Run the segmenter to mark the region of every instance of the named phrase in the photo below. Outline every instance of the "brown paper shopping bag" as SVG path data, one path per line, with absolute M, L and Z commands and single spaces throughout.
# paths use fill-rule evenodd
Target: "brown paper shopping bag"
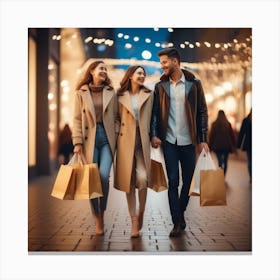
M 100 197 L 104 196 L 103 195 L 101 183 L 100 176 L 97 164 L 92 163 L 90 164 L 84 164 L 76 167 L 75 171 L 76 173 L 76 187 L 74 197 L 74 199 L 90 199 Z
M 151 166 L 150 175 L 151 179 L 149 187 L 153 190 L 157 192 L 161 192 L 162 191 L 167 190 L 168 186 L 167 184 L 165 164 L 163 154 L 161 149 L 159 148 L 156 149 L 151 147 Z
M 211 206 L 226 205 L 226 193 L 225 184 L 224 173 L 223 169 L 219 168 L 218 169 L 210 170 L 201 170 L 200 173 L 200 205 L 203 206 Z
M 153 190 L 157 192 L 161 192 L 162 191 L 167 190 L 167 184 L 164 172 L 163 167 L 161 163 L 154 160 L 151 160 L 151 180 L 150 185 L 149 187 Z
M 56 178 L 52 191 L 51 195 L 59 199 L 66 200 L 70 200 L 74 198 L 75 186 L 75 181 L 76 179 L 75 174 L 74 167 L 69 165 L 61 165 L 57 175 Z
M 64 200 L 68 200 L 89 199 L 103 196 L 101 182 L 98 167 L 95 163 L 87 164 L 85 158 L 82 154 L 77 154 L 75 153 L 67 165 L 61 165 L 58 173 L 56 179 L 51 195 L 57 198 Z
M 189 192 L 189 196 L 199 196 L 200 194 L 200 171 L 203 170 L 216 169 L 215 165 L 213 161 L 209 152 L 207 152 L 203 149 L 199 156 L 197 160 L 190 187 Z

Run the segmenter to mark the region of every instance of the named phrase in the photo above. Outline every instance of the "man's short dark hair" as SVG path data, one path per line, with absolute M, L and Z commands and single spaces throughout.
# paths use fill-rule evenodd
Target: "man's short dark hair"
M 177 49 L 173 48 L 167 48 L 165 49 L 164 49 L 158 52 L 158 56 L 160 57 L 161 56 L 166 55 L 170 58 L 176 58 L 180 63 L 180 55 Z

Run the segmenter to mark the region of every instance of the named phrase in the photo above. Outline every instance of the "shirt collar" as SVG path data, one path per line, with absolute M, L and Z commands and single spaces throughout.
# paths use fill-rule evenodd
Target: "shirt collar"
M 169 80 L 171 84 L 176 84 L 180 82 L 185 83 L 186 80 L 184 74 L 182 73 L 180 80 L 179 79 L 176 83 L 170 78 Z

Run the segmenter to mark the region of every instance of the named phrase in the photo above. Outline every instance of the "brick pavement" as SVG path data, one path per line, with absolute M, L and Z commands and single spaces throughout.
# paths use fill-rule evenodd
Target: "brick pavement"
M 130 239 L 130 219 L 127 208 L 125 194 L 111 187 L 108 200 L 108 209 L 105 213 L 105 236 L 96 236 L 94 222 L 90 211 L 89 202 L 85 200 L 75 201 L 62 201 L 50 196 L 51 191 L 55 176 L 36 178 L 29 183 L 28 222 L 28 252 L 84 252 L 103 253 L 113 252 L 118 253 L 125 252 L 158 253 L 209 252 L 213 253 L 222 252 L 244 252 L 251 253 L 252 248 L 251 229 L 251 188 L 248 176 L 246 162 L 230 156 L 227 178 L 227 206 L 199 206 L 199 197 L 191 197 L 185 216 L 187 223 L 187 227 L 181 238 L 169 238 L 169 233 L 172 228 L 171 218 L 169 213 L 167 191 L 159 193 L 149 190 L 148 194 L 143 228 L 140 237 L 136 239 Z

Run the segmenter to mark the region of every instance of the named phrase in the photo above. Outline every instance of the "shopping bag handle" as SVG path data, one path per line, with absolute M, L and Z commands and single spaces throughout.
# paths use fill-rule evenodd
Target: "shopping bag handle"
M 83 153 L 81 152 L 82 153 L 78 153 L 78 157 L 79 157 L 82 163 L 83 164 L 87 164 L 87 161 Z
M 201 152 L 201 155 L 204 157 L 208 156 L 207 155 L 207 153 L 205 149 L 203 148 Z
M 205 157 L 207 157 L 208 163 L 210 167 L 211 165 L 211 169 L 216 169 L 216 166 L 211 156 L 211 155 L 210 151 L 206 152 L 204 149 L 203 147 L 203 149 L 205 153 Z
M 82 154 L 84 153 L 74 153 L 73 157 L 70 160 L 68 164 L 69 165 L 77 165 L 75 164 L 83 165 L 87 163 L 84 155 Z

